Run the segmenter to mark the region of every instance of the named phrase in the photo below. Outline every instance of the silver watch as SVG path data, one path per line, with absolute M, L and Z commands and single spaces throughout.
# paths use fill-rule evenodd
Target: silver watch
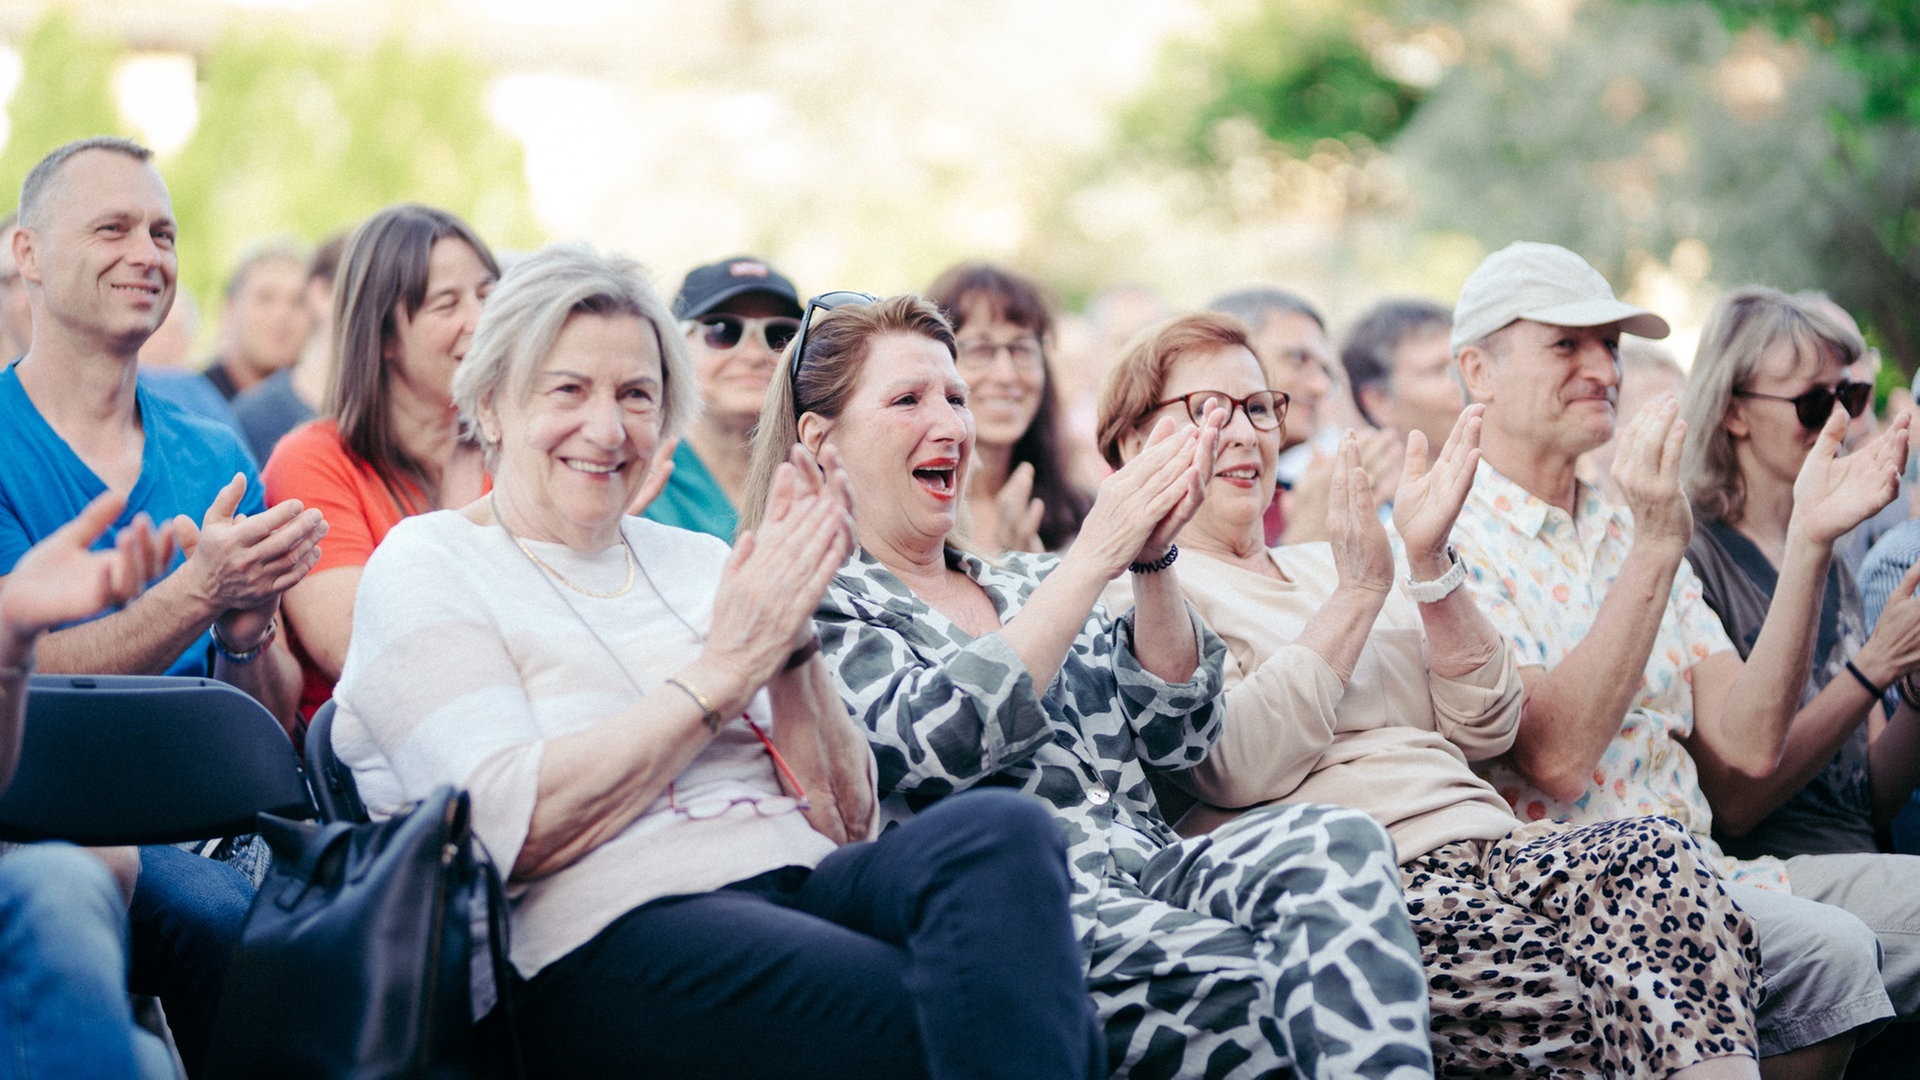
M 1408 595 L 1417 603 L 1436 603 L 1446 598 L 1466 581 L 1467 572 L 1455 549 L 1449 544 L 1445 553 L 1450 565 L 1446 572 L 1436 579 L 1429 581 L 1416 581 L 1409 575 L 1405 582 Z

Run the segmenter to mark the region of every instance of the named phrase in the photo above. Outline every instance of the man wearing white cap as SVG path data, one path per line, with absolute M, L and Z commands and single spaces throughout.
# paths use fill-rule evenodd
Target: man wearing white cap
M 1775 769 L 1806 679 L 1813 628 L 1833 541 L 1886 502 L 1896 462 L 1866 455 L 1836 464 L 1837 433 L 1809 454 L 1805 528 L 1791 535 L 1770 617 L 1744 666 L 1683 560 L 1692 517 L 1677 476 L 1684 429 L 1670 394 L 1655 400 L 1623 431 L 1613 470 L 1626 505 L 1615 506 L 1575 478 L 1575 461 L 1613 435 L 1620 334 L 1663 339 L 1670 329 L 1661 317 L 1617 300 L 1603 277 L 1575 253 L 1552 245 L 1518 242 L 1489 256 L 1466 282 L 1455 310 L 1450 341 L 1469 400 L 1485 403 L 1480 470 L 1453 537 L 1482 607 L 1515 648 L 1527 692 L 1515 747 L 1486 772 L 1523 820 L 1550 818 L 1584 823 L 1647 814 L 1667 815 L 1688 826 L 1758 930 L 1766 980 L 1758 1012 L 1760 1053 L 1769 1074 L 1840 1075 L 1860 1028 L 1895 1013 L 1876 965 L 1876 936 L 1861 919 L 1833 906 L 1882 908 L 1878 898 L 1859 898 L 1800 859 L 1735 861 L 1711 839 L 1713 794 Z M 1881 940 L 1891 951 L 1910 942 Z

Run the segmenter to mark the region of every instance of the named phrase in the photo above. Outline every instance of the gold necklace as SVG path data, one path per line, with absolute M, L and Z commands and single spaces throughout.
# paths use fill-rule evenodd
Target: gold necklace
M 631 547 L 623 541 L 621 545 L 625 556 L 626 576 L 622 585 L 612 592 L 597 592 L 576 584 L 537 555 L 525 541 L 508 526 L 499 510 L 495 493 L 489 492 L 490 506 L 498 522 L 527 558 L 562 584 L 573 591 L 592 598 L 611 599 L 625 595 L 633 586 L 636 574 L 636 562 Z

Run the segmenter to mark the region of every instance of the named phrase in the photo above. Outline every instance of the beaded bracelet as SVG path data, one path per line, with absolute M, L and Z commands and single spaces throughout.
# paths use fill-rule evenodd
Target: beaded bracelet
M 1159 558 L 1147 563 L 1135 562 L 1129 564 L 1128 569 L 1131 573 L 1142 574 L 1155 573 L 1166 569 L 1172 565 L 1178 557 L 1179 551 L 1177 545 L 1170 544 L 1168 550 Z

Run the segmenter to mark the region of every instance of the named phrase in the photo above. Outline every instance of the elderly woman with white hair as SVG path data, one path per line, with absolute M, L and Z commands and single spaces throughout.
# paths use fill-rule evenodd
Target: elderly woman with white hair
M 967 799 L 874 842 L 874 763 L 820 660 L 810 614 L 854 544 L 846 478 L 833 453 L 780 468 L 766 515 L 736 545 L 625 515 L 645 489 L 661 438 L 686 419 L 693 389 L 683 343 L 666 308 L 630 262 L 557 247 L 522 261 L 495 290 L 452 388 L 457 406 L 483 442 L 494 491 L 462 509 L 423 514 L 396 526 L 365 568 L 341 682 L 335 744 L 372 808 L 391 812 L 443 783 L 470 789 L 476 833 L 509 876 L 513 1013 L 530 1071 L 545 1076 L 1086 1077 L 1096 1044 L 1068 915 L 1064 849 L 1044 810 L 1004 791 Z M 508 1022 L 497 1007 L 481 1024 L 484 1043 L 503 1047 Z

